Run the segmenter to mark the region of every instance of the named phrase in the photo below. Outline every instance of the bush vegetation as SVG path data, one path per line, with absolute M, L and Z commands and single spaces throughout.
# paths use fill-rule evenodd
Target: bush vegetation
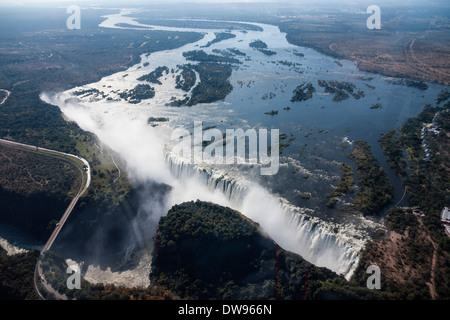
M 353 192 L 353 188 L 352 188 L 354 181 L 353 171 L 350 165 L 343 163 L 340 168 L 341 174 L 341 178 L 338 185 L 335 189 L 334 191 L 327 195 L 327 197 L 331 197 L 340 196 Z
M 207 63 L 200 63 L 191 67 L 198 72 L 200 76 L 201 81 L 192 91 L 191 99 L 187 103 L 188 106 L 192 106 L 201 103 L 210 103 L 225 99 L 226 96 L 231 92 L 233 88 L 229 81 L 232 72 L 232 68 L 229 64 Z

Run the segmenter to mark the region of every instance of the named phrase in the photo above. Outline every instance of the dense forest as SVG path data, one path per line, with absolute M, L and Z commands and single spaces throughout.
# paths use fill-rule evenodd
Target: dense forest
M 283 250 L 271 239 L 260 230 L 259 226 L 236 211 L 212 203 L 196 201 L 173 206 L 166 217 L 161 218 L 155 239 L 156 243 L 150 277 L 151 285 L 147 288 L 124 288 L 111 285 L 91 284 L 82 279 L 80 290 L 71 290 L 66 287 L 67 265 L 61 255 L 51 251 L 46 253 L 42 262 L 42 268 L 47 282 L 62 295 L 69 299 L 122 300 L 202 299 L 271 299 L 294 300 L 341 299 L 381 299 L 388 298 L 389 294 L 367 289 L 365 283 L 349 282 L 342 277 L 327 269 L 314 266 L 295 254 Z M 53 295 L 42 290 L 47 299 L 54 299 Z
M 153 284 L 166 288 L 174 294 L 185 299 L 359 299 L 380 298 L 379 293 L 347 281 L 342 277 L 327 269 L 317 267 L 307 262 L 299 256 L 281 249 L 273 240 L 262 234 L 259 227 L 236 211 L 207 202 L 195 201 L 173 206 L 166 217 L 161 218 L 158 230 L 155 236 L 155 251 L 150 278 Z
M 403 152 L 402 148 L 398 130 L 394 129 L 387 133 L 382 136 L 379 140 L 379 142 L 383 149 L 385 156 L 386 154 L 386 159 L 389 165 L 396 174 L 402 179 L 406 178 L 406 171 L 407 163 L 403 156 Z
M 33 280 L 35 267 L 39 254 L 39 250 L 34 250 L 24 253 L 8 256 L 5 250 L 0 247 L 0 300 L 32 300 L 39 299 L 34 289 L 34 284 Z
M 359 182 L 361 186 L 361 190 L 357 193 L 353 203 L 354 206 L 364 214 L 376 214 L 380 209 L 389 204 L 393 196 L 393 188 L 384 169 L 380 167 L 376 159 L 373 155 L 370 149 L 370 145 L 364 141 L 356 141 L 354 149 L 352 153 L 348 154 L 348 157 L 356 162 L 357 166 L 357 171 Z

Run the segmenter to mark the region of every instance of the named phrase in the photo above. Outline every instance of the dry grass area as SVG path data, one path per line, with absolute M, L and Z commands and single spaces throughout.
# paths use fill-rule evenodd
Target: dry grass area
M 430 251 L 422 265 L 418 265 L 412 262 L 409 258 L 409 250 L 408 241 L 412 240 L 407 230 L 404 235 L 391 231 L 388 238 L 374 242 L 373 246 L 373 250 L 369 259 L 368 260 L 370 264 L 378 265 L 382 269 L 382 274 L 386 279 L 404 284 L 412 279 L 420 278 L 428 273 L 431 268 L 432 256 L 433 249 Z M 432 248 L 432 244 L 428 239 L 426 231 L 422 227 L 418 228 L 417 237 L 414 241 L 423 248 Z
M 78 189 L 81 182 L 81 178 L 75 167 L 71 163 L 33 152 L 27 151 L 23 151 L 13 148 L 0 145 L 0 187 L 4 190 L 21 194 L 28 195 L 40 192 L 60 192 L 63 194 L 74 193 Z
M 417 220 L 417 225 L 407 227 L 403 234 L 391 230 L 388 237 L 372 242 L 370 249 L 364 253 L 362 260 L 365 268 L 371 265 L 376 265 L 380 267 L 382 279 L 382 286 L 389 286 L 389 291 L 394 292 L 399 291 L 400 298 L 429 298 L 434 299 L 447 297 L 440 297 L 436 291 L 438 286 L 446 286 L 441 281 L 441 275 L 445 273 L 446 263 L 449 258 L 449 253 L 438 249 L 439 245 L 433 238 L 425 226 L 421 216 L 422 212 L 418 211 L 415 215 Z M 408 290 L 403 294 L 401 290 Z
M 382 16 L 382 26 L 380 30 L 369 30 L 366 26 L 365 16 L 354 14 L 341 14 L 325 16 L 304 16 L 280 24 L 280 28 L 287 33 L 288 40 L 294 44 L 313 48 L 320 52 L 340 58 L 355 61 L 361 70 L 397 77 L 406 77 L 450 85 L 450 34 L 448 30 L 450 23 L 450 19 L 444 16 L 429 18 L 413 16 L 399 12 L 392 12 Z

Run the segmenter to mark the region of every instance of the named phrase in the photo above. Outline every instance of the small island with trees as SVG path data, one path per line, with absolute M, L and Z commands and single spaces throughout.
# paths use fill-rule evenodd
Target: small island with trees
M 269 50 L 267 44 L 261 40 L 254 40 L 248 45 L 252 48 L 268 56 L 276 55 L 276 52 L 274 51 Z
M 203 45 L 202 48 L 207 48 L 216 43 L 226 40 L 231 39 L 236 37 L 236 35 L 231 33 L 225 32 L 217 32 L 219 33 L 215 33 L 215 38 L 207 43 L 204 47 Z
M 296 87 L 296 88 L 293 92 L 293 97 L 291 98 L 291 102 L 298 102 L 305 101 L 312 98 L 313 94 L 316 90 L 313 85 L 309 82 L 307 83 L 305 82 L 300 85 Z
M 165 66 L 161 66 L 159 67 L 158 67 L 153 71 L 146 75 L 137 78 L 138 81 L 146 81 L 152 83 L 161 85 L 162 84 L 159 80 L 164 74 L 165 72 L 166 76 L 169 72 L 169 69 Z
M 353 202 L 353 207 L 364 214 L 375 214 L 379 212 L 379 210 L 389 204 L 393 196 L 393 188 L 389 181 L 386 171 L 382 168 L 380 166 L 371 151 L 370 146 L 366 141 L 356 141 L 353 152 L 347 155 L 351 159 L 355 161 L 357 166 L 357 173 L 360 185 L 360 190 L 357 194 Z
M 324 88 L 324 92 L 334 94 L 333 101 L 336 102 L 342 101 L 348 99 L 351 95 L 355 99 L 359 99 L 365 96 L 364 92 L 361 90 L 356 91 L 356 87 L 354 84 L 347 82 L 341 82 L 333 80 L 328 81 L 324 80 L 318 80 L 318 85 Z
M 137 104 L 141 102 L 142 100 L 149 99 L 153 98 L 155 95 L 155 89 L 149 85 L 147 84 L 137 84 L 136 87 L 130 90 L 126 90 L 120 93 L 119 94 L 120 98 L 125 100 L 132 104 Z

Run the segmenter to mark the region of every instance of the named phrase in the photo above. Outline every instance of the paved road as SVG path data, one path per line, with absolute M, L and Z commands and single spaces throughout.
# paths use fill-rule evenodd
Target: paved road
M 82 178 L 82 182 L 79 190 L 75 197 L 74 197 L 55 228 L 53 232 L 41 251 L 41 257 L 50 249 L 62 228 L 67 220 L 80 197 L 85 193 L 89 186 L 91 181 L 90 167 L 88 162 L 84 159 L 78 156 L 53 150 L 48 149 L 0 139 L 0 145 L 1 145 L 17 149 L 52 156 L 65 159 L 68 161 L 67 157 L 79 160 L 83 162 L 86 174 L 83 174 L 83 170 L 78 166 L 76 166 Z M 43 300 L 44 298 L 37 287 L 39 278 L 46 289 L 54 294 L 56 292 L 45 280 L 42 275 L 41 262 L 39 258 L 35 270 L 34 279 L 36 291 Z M 64 299 L 65 296 L 57 296 L 57 298 Z

